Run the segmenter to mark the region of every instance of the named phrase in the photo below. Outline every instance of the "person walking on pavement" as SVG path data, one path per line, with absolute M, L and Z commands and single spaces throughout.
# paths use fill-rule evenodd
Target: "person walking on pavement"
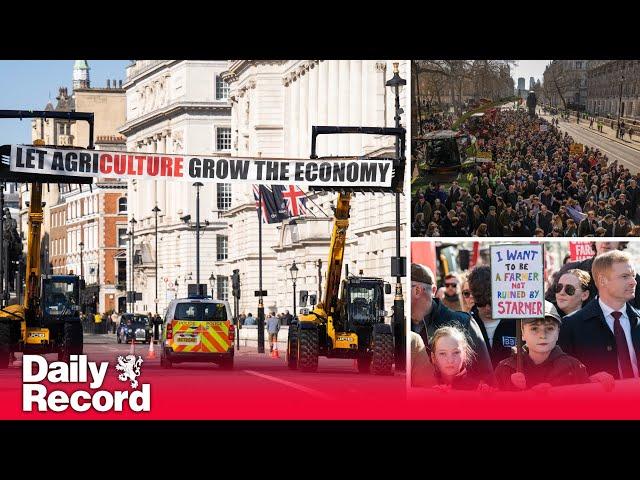
M 280 327 L 280 319 L 271 311 L 266 323 L 270 341 L 270 350 L 272 358 L 279 358 L 277 342 L 277 338 Z
M 114 310 L 112 314 L 111 315 L 111 325 L 112 333 L 115 334 L 116 332 L 118 319 L 118 315 L 115 310 Z

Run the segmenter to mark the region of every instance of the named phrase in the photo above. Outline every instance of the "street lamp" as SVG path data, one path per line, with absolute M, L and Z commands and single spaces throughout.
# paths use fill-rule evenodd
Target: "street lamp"
M 215 279 L 213 272 L 212 272 L 209 278 L 209 284 L 211 288 L 211 297 L 214 298 L 213 291 L 214 291 Z
M 161 210 L 156 205 L 152 210 L 155 216 L 155 313 L 158 314 L 158 254 L 158 214 Z
M 201 182 L 197 182 L 192 185 L 195 186 L 197 191 L 196 196 L 196 281 L 197 285 L 198 295 L 202 295 L 203 293 L 200 286 L 200 187 L 204 186 Z
M 130 294 L 131 298 L 130 301 L 131 309 L 131 313 L 133 313 L 135 309 L 135 294 L 134 290 L 135 286 L 134 281 L 134 245 L 135 225 L 137 222 L 133 216 L 129 222 L 131 226 L 129 233 L 130 243 L 130 276 L 131 280 L 130 289 Z
M 396 265 L 396 285 L 394 301 L 394 333 L 396 349 L 396 356 L 395 360 L 396 368 L 400 371 L 404 371 L 405 365 L 404 308 L 404 303 L 402 289 L 402 276 L 405 276 L 404 259 L 401 255 L 400 224 L 400 194 L 396 191 L 396 257 L 395 261 Z M 394 119 L 396 128 L 400 127 L 401 114 L 405 112 L 400 107 L 400 91 L 403 86 L 406 85 L 406 81 L 399 76 L 399 63 L 393 63 L 393 77 L 387 81 L 385 85 L 393 88 L 395 96 L 395 114 Z M 396 136 L 395 147 L 396 159 L 400 159 L 401 153 L 398 138 Z
M 294 260 L 292 265 L 290 268 L 290 273 L 293 284 L 293 311 L 294 319 L 295 319 L 297 315 L 296 302 L 296 282 L 298 274 L 298 269 Z
M 80 275 L 81 279 L 84 279 L 83 266 L 83 253 L 84 243 L 81 241 L 78 245 L 80 248 Z
M 625 78 L 623 74 L 620 79 L 619 100 L 618 114 L 617 125 L 617 138 L 620 138 L 621 128 L 620 129 L 620 124 L 622 112 L 622 97 L 623 83 Z

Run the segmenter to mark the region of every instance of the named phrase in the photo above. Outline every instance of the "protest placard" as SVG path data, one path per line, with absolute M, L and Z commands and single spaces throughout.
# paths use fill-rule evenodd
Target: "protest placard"
M 491 263 L 492 319 L 509 319 L 540 318 L 544 317 L 544 258 L 542 245 L 521 244 L 519 245 L 505 245 L 491 246 Z

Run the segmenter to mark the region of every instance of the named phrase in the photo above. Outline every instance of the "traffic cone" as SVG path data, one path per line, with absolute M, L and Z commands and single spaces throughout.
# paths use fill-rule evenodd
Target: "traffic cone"
M 149 344 L 149 348 L 147 356 L 147 360 L 149 360 L 156 359 L 156 355 L 155 352 L 153 339 L 152 338 Z
M 131 344 L 130 353 L 131 355 L 135 355 L 135 341 L 133 338 Z

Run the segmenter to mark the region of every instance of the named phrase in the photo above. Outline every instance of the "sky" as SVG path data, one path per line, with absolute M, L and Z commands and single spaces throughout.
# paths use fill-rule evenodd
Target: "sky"
M 514 80 L 515 85 L 517 86 L 517 79 L 520 77 L 524 77 L 526 82 L 526 88 L 529 88 L 529 77 L 534 77 L 535 81 L 539 79 L 542 84 L 543 79 L 542 77 L 546 66 L 551 60 L 517 60 L 518 64 L 516 67 L 512 67 L 511 71 L 511 75 Z
M 66 86 L 71 94 L 73 79 L 73 66 L 76 60 L 48 60 L 38 61 L 28 60 L 1 60 L 0 65 L 0 110 L 16 109 L 27 110 L 43 110 L 49 100 L 55 106 L 59 87 Z M 125 68 L 132 61 L 128 60 L 89 60 L 91 87 L 106 87 L 106 79 L 113 79 L 125 81 Z M 0 145 L 22 143 L 31 143 L 31 119 L 22 120 L 0 119 Z
M 71 93 L 73 66 L 76 60 L 44 60 L 40 61 L 28 60 L 1 60 L 0 65 L 0 109 L 43 110 L 49 100 L 55 105 L 59 86 L 65 86 Z M 105 87 L 107 79 L 125 80 L 125 69 L 131 60 L 89 60 L 91 85 L 95 87 Z M 30 143 L 31 139 L 30 129 L 31 125 L 30 120 L 3 120 L 0 129 L 0 144 Z M 528 88 L 529 76 L 540 79 L 549 60 L 519 60 L 517 66 L 512 68 L 511 73 L 517 85 L 517 77 L 524 77 Z

